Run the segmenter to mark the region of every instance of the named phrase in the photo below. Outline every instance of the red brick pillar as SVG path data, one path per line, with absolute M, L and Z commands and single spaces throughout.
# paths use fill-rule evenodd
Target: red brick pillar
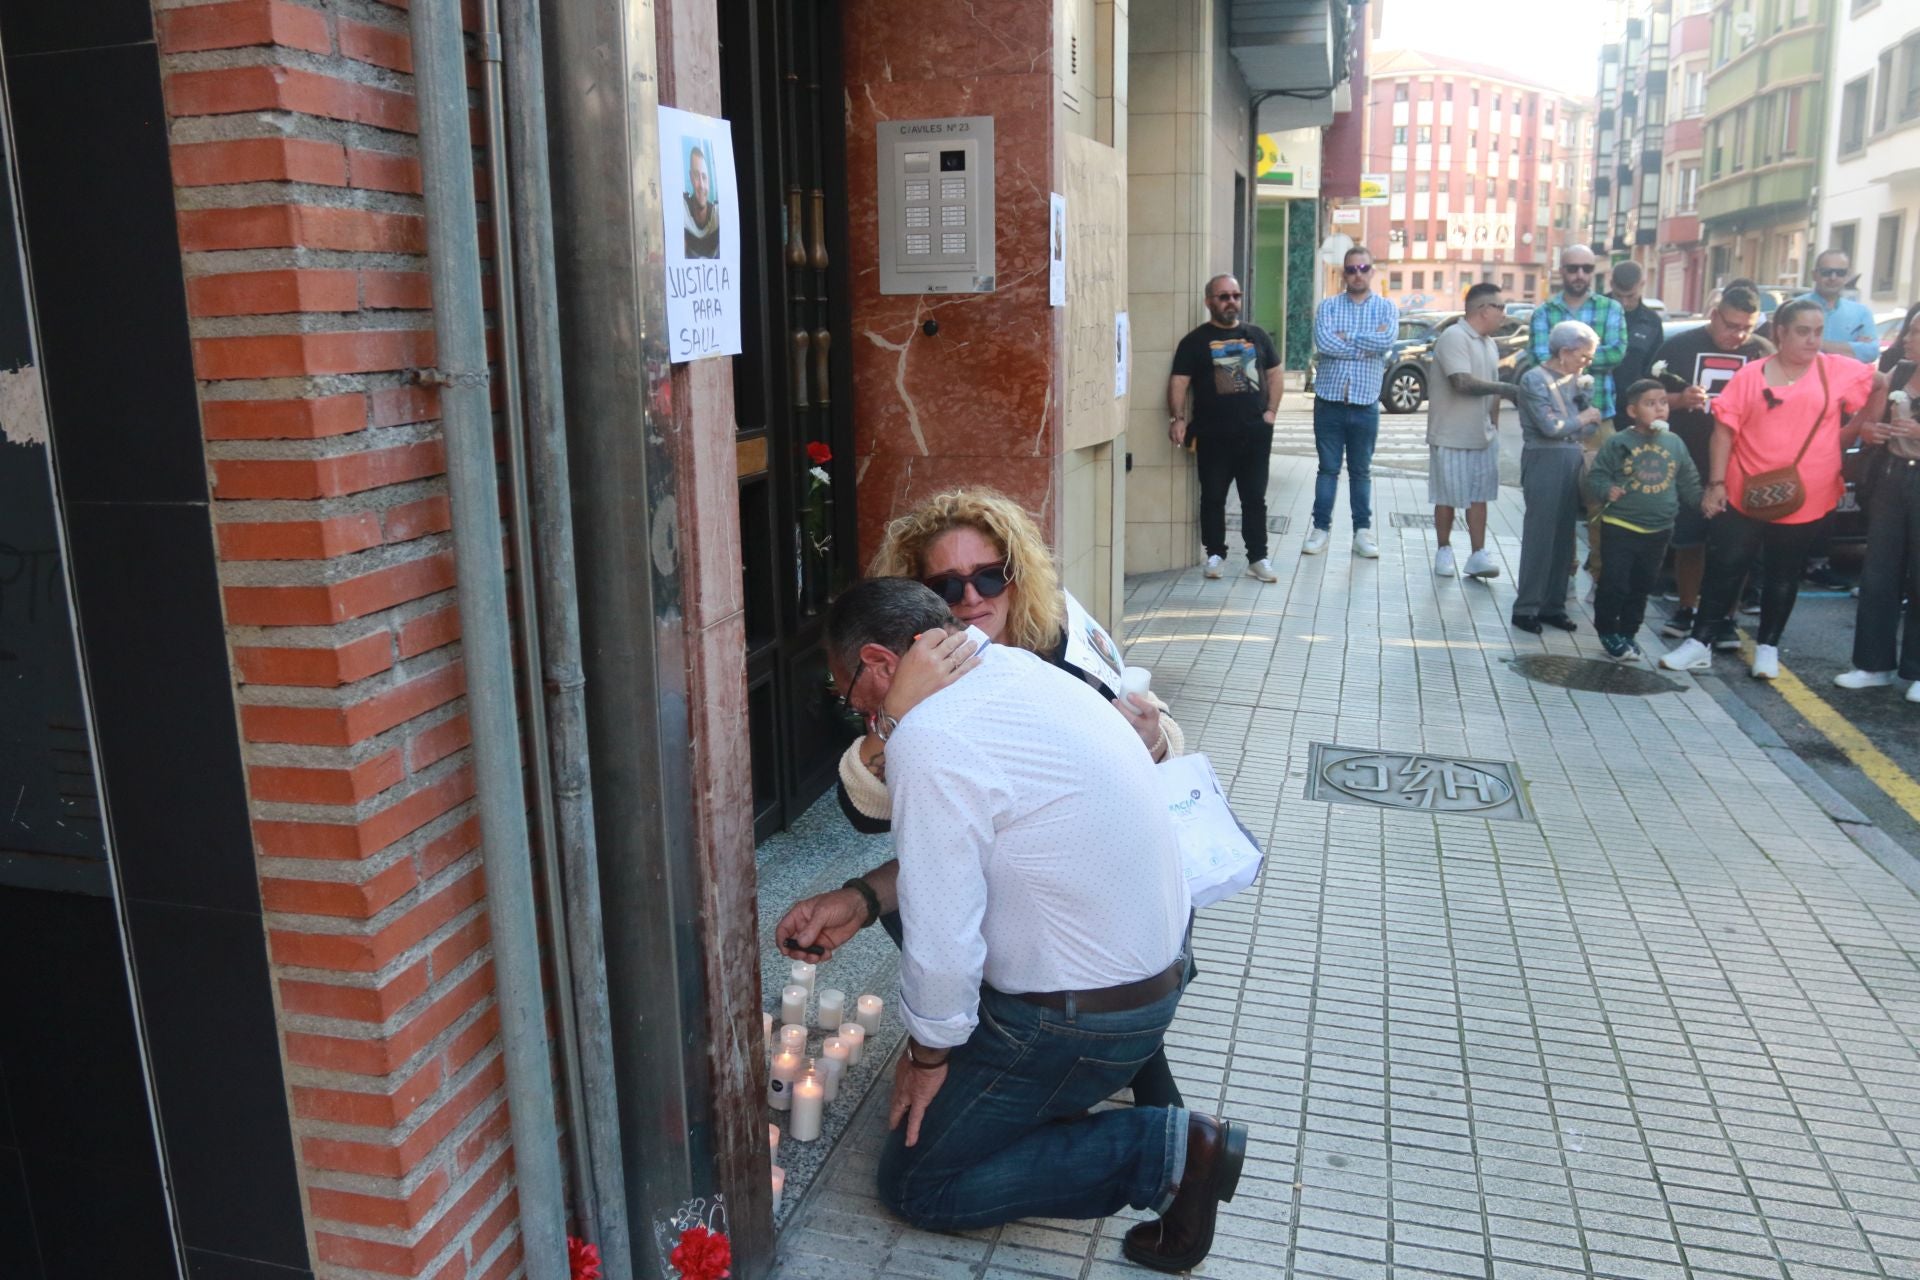
M 404 7 L 247 0 L 178 6 L 157 2 L 179 219 L 229 633 L 249 773 L 251 813 L 315 1263 L 334 1276 L 504 1277 L 519 1265 L 505 1100 L 463 687 L 436 400 L 411 375 L 434 361 Z

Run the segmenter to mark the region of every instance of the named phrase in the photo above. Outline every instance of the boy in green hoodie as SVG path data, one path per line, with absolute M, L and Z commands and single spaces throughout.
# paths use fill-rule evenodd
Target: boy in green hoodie
M 1642 624 L 1647 596 L 1654 589 L 1681 503 L 1697 507 L 1702 498 L 1702 483 L 1686 446 L 1667 430 L 1668 392 L 1658 380 L 1641 379 L 1626 389 L 1623 407 L 1632 428 L 1615 434 L 1599 450 L 1587 478 L 1588 496 L 1601 507 L 1601 576 L 1595 595 L 1595 622 L 1603 648 L 1617 662 L 1641 661 L 1646 657 L 1635 639 Z

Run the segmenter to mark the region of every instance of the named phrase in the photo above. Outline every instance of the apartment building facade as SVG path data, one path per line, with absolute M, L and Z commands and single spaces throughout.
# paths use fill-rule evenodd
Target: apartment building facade
M 1715 0 L 1709 18 L 1703 164 L 1698 211 L 1707 246 L 1709 286 L 1734 276 L 1750 277 L 1763 284 L 1792 288 L 1806 283 L 1818 228 L 1816 204 L 1826 135 L 1828 36 L 1834 0 Z
M 1467 287 L 1486 279 L 1499 284 L 1516 300 L 1539 300 L 1554 288 L 1552 267 L 1560 250 L 1586 235 L 1588 101 L 1494 69 L 1403 50 L 1375 50 L 1369 67 L 1367 169 L 1391 175 L 1388 204 L 1365 209 L 1359 237 L 1380 264 L 1375 287 L 1406 310 L 1455 308 Z
M 1920 9 L 1886 0 L 1840 0 L 1832 28 L 1832 72 L 1829 82 L 1837 96 L 1825 136 L 1826 171 L 1822 180 L 1819 245 L 1847 249 L 1859 274 L 1858 296 L 1877 309 L 1906 306 L 1920 296 Z

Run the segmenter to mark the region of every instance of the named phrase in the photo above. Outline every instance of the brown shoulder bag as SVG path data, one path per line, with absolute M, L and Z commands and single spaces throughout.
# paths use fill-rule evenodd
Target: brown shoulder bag
M 1807 500 L 1807 487 L 1800 473 L 1799 465 L 1825 421 L 1825 415 L 1831 406 L 1830 391 L 1823 358 L 1816 357 L 1815 364 L 1819 374 L 1823 396 L 1822 408 L 1792 464 L 1753 475 L 1746 479 L 1740 511 L 1751 519 L 1767 522 L 1782 520 L 1798 512 Z

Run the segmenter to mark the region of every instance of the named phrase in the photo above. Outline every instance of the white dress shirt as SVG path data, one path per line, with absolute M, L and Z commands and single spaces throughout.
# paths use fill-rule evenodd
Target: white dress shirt
M 976 1026 L 981 981 L 1007 993 L 1095 990 L 1137 981 L 1164 971 L 1180 953 L 1190 907 L 1177 844 L 1148 751 L 1120 713 L 1087 684 L 1023 650 L 992 644 L 981 653 L 981 666 L 914 708 L 890 737 L 887 749 L 904 939 L 901 972 L 903 1020 L 916 1041 L 935 1049 L 963 1044 Z

